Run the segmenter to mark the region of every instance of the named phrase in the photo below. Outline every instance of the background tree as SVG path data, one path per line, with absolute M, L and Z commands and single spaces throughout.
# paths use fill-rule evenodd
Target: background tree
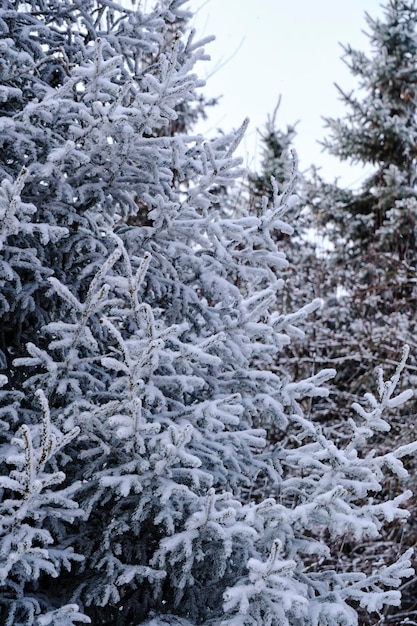
M 374 378 L 376 367 L 387 361 L 394 369 L 401 357 L 402 346 L 406 341 L 412 346 L 403 381 L 406 386 L 415 386 L 417 369 L 416 350 L 416 156 L 417 6 L 412 0 L 391 0 L 383 6 L 383 17 L 376 19 L 366 16 L 367 30 L 371 47 L 369 55 L 346 46 L 344 59 L 358 83 L 358 89 L 348 93 L 338 88 L 347 110 L 343 119 L 326 119 L 330 133 L 323 146 L 339 158 L 364 165 L 366 174 L 359 190 L 345 189 L 338 181 L 328 183 L 316 172 L 302 190 L 315 218 L 313 226 L 318 238 L 328 244 L 328 251 L 324 256 L 320 250 L 312 257 L 313 283 L 322 287 L 318 294 L 324 303 L 315 325 L 307 327 L 307 341 L 295 343 L 300 366 L 310 372 L 322 367 L 336 367 L 337 373 L 330 403 L 321 403 L 314 411 L 314 416 L 334 425 L 342 438 L 352 403 L 362 396 Z M 408 405 L 393 422 L 390 438 L 399 442 L 407 440 L 414 429 L 415 402 Z M 386 538 L 393 551 L 404 538 L 412 544 L 415 540 L 415 527 L 411 523 L 404 532 Z M 415 609 L 415 584 L 408 587 L 398 622 Z M 310 292 L 310 287 L 299 290 L 295 303 L 301 304 Z M 409 469 L 415 475 L 415 462 L 409 460 Z M 386 444 L 382 438 L 378 444 L 382 450 Z M 296 271 L 303 277 L 303 270 L 297 265 Z M 303 255 L 301 248 L 294 259 Z M 320 257 L 319 269 L 315 257 Z
M 315 300 L 328 298 L 333 285 L 327 269 L 328 238 L 324 237 L 317 227 L 316 216 L 306 204 L 308 200 L 306 173 L 298 173 L 295 190 L 300 201 L 293 202 L 286 217 L 295 231 L 291 234 L 275 231 L 273 235 L 279 249 L 284 251 L 289 263 L 281 275 L 285 282 L 278 296 L 278 308 L 283 312 L 291 314 Z M 249 173 L 248 180 L 248 194 L 251 211 L 258 212 L 267 197 L 271 202 L 277 189 L 283 191 L 298 158 L 293 144 L 296 136 L 296 124 L 290 125 L 283 131 L 277 123 L 277 115 L 279 110 L 280 100 L 272 115 L 268 117 L 265 127 L 260 133 L 261 141 L 261 158 L 258 171 Z M 316 361 L 317 342 L 323 338 L 324 325 L 320 323 L 322 312 L 320 307 L 314 312 L 310 312 L 300 319 L 299 327 L 294 332 L 292 340 L 284 350 L 282 355 L 285 371 L 291 371 L 291 375 L 296 379 L 316 373 L 322 368 Z M 322 404 L 318 397 L 315 404 L 315 419 L 322 413 L 326 419 L 329 412 L 329 398 L 325 399 Z M 326 341 L 331 342 L 333 337 L 329 334 Z
M 408 0 L 390 0 L 384 7 L 383 17 L 377 20 L 366 15 L 371 51 L 369 56 L 346 45 L 344 59 L 354 76 L 358 77 L 358 90 L 347 94 L 338 88 L 348 111 L 343 119 L 326 119 L 330 136 L 323 142 L 326 149 L 340 158 L 365 165 L 367 173 L 359 190 L 345 189 L 336 181 L 328 184 L 316 173 L 304 192 L 316 218 L 314 227 L 322 241 L 326 241 L 333 250 L 326 256 L 325 291 L 320 294 L 325 303 L 322 313 L 321 336 L 316 338 L 316 358 L 318 366 L 331 365 L 337 367 L 338 403 L 334 407 L 334 414 L 343 415 L 349 411 L 350 400 L 361 396 L 368 384 L 374 368 L 383 362 L 398 363 L 404 341 L 412 347 L 406 384 L 414 385 L 416 368 L 415 319 L 416 300 L 415 281 L 417 263 L 415 237 L 416 203 L 416 98 L 414 93 L 417 75 L 416 19 L 417 13 L 415 2 Z

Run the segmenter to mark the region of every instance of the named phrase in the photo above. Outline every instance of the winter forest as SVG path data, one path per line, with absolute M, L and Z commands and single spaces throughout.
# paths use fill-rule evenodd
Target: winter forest
M 327 120 L 324 148 L 339 159 L 368 167 L 370 172 L 357 190 L 346 189 L 314 168 L 300 175 L 294 149 L 295 126 L 278 127 L 276 110 L 270 112 L 262 132 L 263 158 L 258 171 L 247 171 L 235 153 L 249 122 L 204 137 L 195 129 L 215 103 L 205 96 L 201 69 L 210 52 L 210 38 L 200 39 L 193 29 L 187 0 L 118 3 L 110 0 L 1 0 L 0 11 L 0 626 L 330 626 L 417 625 L 417 499 L 417 3 L 413 0 L 385 0 L 380 17 L 364 16 L 371 54 L 344 46 L 344 59 L 358 84 L 352 93 L 339 88 L 346 116 Z

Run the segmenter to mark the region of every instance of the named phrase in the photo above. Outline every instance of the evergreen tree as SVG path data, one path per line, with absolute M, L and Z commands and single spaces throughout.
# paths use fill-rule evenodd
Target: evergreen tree
M 406 342 L 411 345 L 411 354 L 403 379 L 405 386 L 415 386 L 417 369 L 416 338 L 416 293 L 415 280 L 417 263 L 416 246 L 416 153 L 417 15 L 417 6 L 413 0 L 389 0 L 383 7 L 382 16 L 376 20 L 366 15 L 367 31 L 371 46 L 369 55 L 346 45 L 344 59 L 358 82 L 358 89 L 348 93 L 338 89 L 347 109 L 343 119 L 326 119 L 330 133 L 323 145 L 326 149 L 339 158 L 364 165 L 366 173 L 359 189 L 346 189 L 337 181 L 328 184 L 316 172 L 307 189 L 308 202 L 315 212 L 317 233 L 334 247 L 324 258 L 327 267 L 323 281 L 326 291 L 322 296 L 324 304 L 319 320 L 309 337 L 314 343 L 308 361 L 316 367 L 336 367 L 338 373 L 335 380 L 336 388 L 323 414 L 325 419 L 338 424 L 341 433 L 349 416 L 351 402 L 359 399 L 374 379 L 375 368 L 387 360 L 394 369 L 401 357 L 402 345 Z M 393 424 L 390 438 L 399 442 L 407 440 L 414 431 L 415 401 L 401 411 Z M 403 606 L 403 615 L 414 604 L 415 588 L 413 584 L 408 590 Z M 415 529 L 410 525 L 405 533 L 406 543 L 413 544 L 415 540 Z M 415 475 L 415 460 L 409 460 L 409 469 Z M 382 448 L 387 444 L 381 439 L 378 444 Z M 402 534 L 395 540 L 403 542 Z
M 416 181 L 417 137 L 416 121 L 417 105 L 415 88 L 417 81 L 417 45 L 416 34 L 417 8 L 413 0 L 391 0 L 385 5 L 383 19 L 374 19 L 366 15 L 371 51 L 370 57 L 346 45 L 344 59 L 351 72 L 358 80 L 358 92 L 346 93 L 339 88 L 339 92 L 348 110 L 345 119 L 326 119 L 331 134 L 322 144 L 328 151 L 341 159 L 374 167 L 374 172 L 365 180 L 359 193 L 352 193 L 349 201 L 345 200 L 346 212 L 339 211 L 337 216 L 345 221 L 342 236 L 362 253 L 363 248 L 372 244 L 383 253 L 389 253 L 409 263 L 415 263 L 415 210 L 414 206 Z
M 358 78 L 358 91 L 349 93 L 338 90 L 348 109 L 345 119 L 327 119 L 330 135 L 323 143 L 328 151 L 342 159 L 374 168 L 373 173 L 366 177 L 359 191 L 341 190 L 337 185 L 327 185 L 318 180 L 313 193 L 320 189 L 316 203 L 321 219 L 330 226 L 327 231 L 328 236 L 335 242 L 340 263 L 354 270 L 356 285 L 347 279 L 346 289 L 360 299 L 370 295 L 378 302 L 379 310 L 388 312 L 403 310 L 415 305 L 414 280 L 414 268 L 417 262 L 415 234 L 416 224 L 416 200 L 417 130 L 416 123 L 417 41 L 416 36 L 417 8 L 413 0 L 390 0 L 384 8 L 384 19 L 376 19 L 366 16 L 371 47 L 371 56 L 346 46 L 344 59 L 353 75 Z
M 371 46 L 370 56 L 346 46 L 344 58 L 353 75 L 358 78 L 358 90 L 348 93 L 339 90 L 348 110 L 344 119 L 327 119 L 330 135 L 324 142 L 324 147 L 339 158 L 362 164 L 375 170 L 366 177 L 359 190 L 344 189 L 337 182 L 329 184 L 316 174 L 307 192 L 310 206 L 314 207 L 317 219 L 316 228 L 334 247 L 327 260 L 327 277 L 324 282 L 328 286 L 323 313 L 322 333 L 317 345 L 318 364 L 331 363 L 337 367 L 339 388 L 345 392 L 345 399 L 362 394 L 369 384 L 369 374 L 384 361 L 398 362 L 404 341 L 414 345 L 416 292 L 415 287 L 415 269 L 417 264 L 415 234 L 416 208 L 416 143 L 417 139 L 415 86 L 417 78 L 417 7 L 412 0 L 390 0 L 384 8 L 383 18 L 377 19 L 366 16 Z M 406 384 L 415 384 L 416 354 L 412 349 Z M 334 410 L 346 412 L 346 401 Z
M 2 49 L 1 147 L 3 155 L 0 165 L 1 177 L 7 181 L 3 190 L 4 206 L 9 207 L 2 220 L 2 242 L 6 247 L 2 269 L 1 311 L 2 319 L 0 346 L 8 363 L 10 353 L 17 353 L 40 327 L 49 320 L 56 301 L 46 281 L 53 272 L 58 278 L 72 274 L 70 281 L 77 293 L 82 294 L 85 281 L 101 266 L 109 251 L 95 224 L 94 209 L 99 204 L 104 221 L 118 219 L 122 224 L 130 218 L 150 225 L 149 208 L 143 198 L 155 185 L 149 174 L 149 151 L 143 148 L 140 158 L 132 161 L 131 152 L 138 149 L 136 141 L 173 135 L 190 127 L 202 111 L 202 101 L 187 78 L 190 89 L 178 94 L 170 93 L 168 85 L 172 73 L 187 62 L 186 45 L 193 49 L 193 42 L 176 47 L 176 41 L 185 29 L 189 13 L 165 2 L 158 11 L 147 14 L 139 10 L 127 10 L 109 2 L 51 0 L 33 3 L 32 10 L 26 2 L 4 2 L 0 17 Z M 158 88 L 147 85 L 154 75 L 161 83 L 161 99 L 156 103 L 152 94 Z M 139 88 L 143 95 L 134 112 L 127 105 L 134 102 Z M 18 231 L 15 211 L 27 226 Z M 21 203 L 18 208 L 13 198 L 21 193 Z M 139 107 L 141 118 L 134 114 Z M 161 106 L 160 116 L 154 113 Z
M 272 200 L 274 193 L 274 186 L 273 179 L 282 193 L 291 177 L 293 166 L 293 160 L 291 153 L 293 150 L 293 142 L 296 135 L 296 125 L 288 125 L 284 132 L 277 125 L 276 120 L 281 100 L 281 96 L 272 114 L 268 117 L 264 131 L 260 133 L 262 155 L 259 172 L 249 173 L 249 190 L 252 203 L 255 209 L 259 209 L 262 204 L 262 198 L 265 196 Z
M 69 626 L 80 622 L 112 626 L 207 624 L 213 626 L 358 624 L 358 610 L 373 612 L 400 602 L 400 581 L 411 574 L 409 551 L 372 572 L 339 567 L 334 546 L 347 535 L 353 545 L 380 537 L 384 523 L 407 518 L 404 506 L 411 493 L 400 489 L 398 496 L 376 499 L 387 470 L 400 479 L 408 475 L 401 459 L 417 450 L 415 443 L 376 456 L 367 452 L 369 438 L 390 428 L 382 413 L 399 407 L 412 393 L 394 394 L 407 354 L 390 380 L 378 379 L 378 398 L 368 394 L 369 409 L 355 405 L 349 441 L 338 445 L 303 413 L 303 400 L 326 395 L 325 383 L 335 372 L 327 369 L 296 382 L 276 367 L 300 320 L 319 306 L 317 300 L 290 314 L 276 310 L 287 262 L 271 233 L 292 233 L 283 218 L 294 206 L 295 173 L 282 193 L 275 184 L 270 202 L 266 196 L 256 217 L 245 206 L 235 220 L 220 206 L 218 189 L 228 190 L 241 172 L 234 151 L 246 129 L 208 141 L 189 130 L 201 107 L 193 65 L 204 57 L 203 42 L 194 42 L 183 0 L 163 0 L 151 10 L 128 9 L 106 0 L 71 2 L 35 0 L 31 3 L 4 2 L 0 11 L 4 57 L 2 71 L 1 233 L 3 364 L 0 423 L 0 621 L 9 626 Z M 279 444 L 269 441 L 263 426 L 269 421 L 283 432 Z M 270 497 L 259 496 L 260 481 Z
M 287 218 L 295 230 L 291 235 L 275 231 L 273 237 L 279 249 L 284 251 L 289 263 L 282 273 L 285 285 L 278 295 L 277 305 L 280 311 L 290 314 L 307 305 L 314 300 L 326 298 L 331 288 L 324 257 L 327 252 L 322 246 L 323 241 L 319 241 L 315 215 L 306 204 L 309 198 L 306 188 L 308 181 L 305 176 L 299 173 L 297 179 L 295 190 L 300 201 L 292 206 L 287 214 Z M 294 142 L 296 135 L 296 124 L 288 125 L 284 131 L 277 125 L 277 116 L 281 98 L 272 115 L 268 117 L 264 130 L 260 133 L 261 141 L 262 157 L 258 171 L 250 173 L 248 178 L 249 202 L 252 211 L 256 213 L 261 209 L 265 196 L 273 202 L 274 188 L 283 191 L 292 171 L 296 157 Z M 299 328 L 293 333 L 292 340 L 285 348 L 280 361 L 285 363 L 285 368 L 296 379 L 316 373 L 322 368 L 315 361 L 317 356 L 314 351 L 317 347 L 316 343 L 323 326 L 320 322 L 322 313 L 320 307 L 316 312 L 310 312 L 300 319 Z M 329 398 L 322 402 L 317 398 L 315 405 L 315 419 L 323 412 L 326 416 L 329 411 Z M 303 330 L 308 330 L 308 340 Z

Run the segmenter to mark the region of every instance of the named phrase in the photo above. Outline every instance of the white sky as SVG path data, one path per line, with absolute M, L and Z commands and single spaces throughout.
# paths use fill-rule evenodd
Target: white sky
M 219 128 L 225 131 L 238 127 L 247 115 L 252 122 L 240 153 L 245 159 L 246 164 L 253 167 L 259 152 L 258 128 L 262 129 L 267 118 L 272 112 L 281 93 L 282 101 L 277 117 L 277 125 L 282 128 L 299 120 L 296 144 L 302 170 L 313 164 L 322 167 L 322 175 L 329 180 L 339 176 L 345 185 L 356 186 L 363 174 L 361 169 L 353 169 L 323 152 L 317 141 L 326 135 L 322 116 L 341 117 L 347 111 L 338 98 L 335 81 L 347 92 L 357 85 L 342 60 L 342 43 L 364 51 L 369 51 L 369 43 L 362 30 L 366 29 L 365 11 L 375 18 L 382 15 L 380 0 L 190 0 L 189 5 L 196 14 L 194 21 L 198 36 L 216 35 L 216 40 L 205 48 L 213 60 L 208 64 L 201 64 L 197 71 L 208 81 L 203 93 L 209 96 L 222 96 L 220 104 L 211 110 L 209 120 L 198 129 L 207 134 Z

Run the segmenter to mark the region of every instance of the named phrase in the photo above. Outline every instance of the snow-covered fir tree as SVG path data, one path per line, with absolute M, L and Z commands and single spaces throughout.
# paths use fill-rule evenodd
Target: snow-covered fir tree
M 384 5 L 380 19 L 365 16 L 371 46 L 368 55 L 346 45 L 344 59 L 358 82 L 358 89 L 348 93 L 339 89 L 347 114 L 340 119 L 327 119 L 330 134 L 324 143 L 326 149 L 341 159 L 361 164 L 367 169 L 359 189 L 346 189 L 339 182 L 327 183 L 317 174 L 307 189 L 308 202 L 314 209 L 318 237 L 334 246 L 322 258 L 321 267 L 313 282 L 324 287 L 319 293 L 324 303 L 315 326 L 308 326 L 308 340 L 295 345 L 303 368 L 335 367 L 337 372 L 329 403 L 320 403 L 318 417 L 338 426 L 342 433 L 350 412 L 351 403 L 358 400 L 373 383 L 375 367 L 387 361 L 394 370 L 400 359 L 404 343 L 410 343 L 411 353 L 403 377 L 404 387 L 415 387 L 417 367 L 415 338 L 416 330 L 416 299 L 415 280 L 417 263 L 415 239 L 416 225 L 416 138 L 417 4 L 407 0 L 391 0 Z M 413 437 L 415 402 L 409 402 L 395 417 L 390 438 L 400 443 Z M 387 544 L 395 537 L 391 549 L 396 551 L 398 544 L 412 545 L 416 542 L 414 525 L 410 522 L 404 533 L 387 536 Z M 402 615 L 414 609 L 415 585 L 410 584 L 404 596 Z M 412 458 L 408 465 L 411 475 L 415 476 L 415 462 Z M 301 302 L 311 292 L 309 287 L 299 297 Z M 377 444 L 381 451 L 388 443 L 382 439 Z
M 281 101 L 281 96 L 271 116 L 268 116 L 264 129 L 259 134 L 261 141 L 261 159 L 259 171 L 255 172 L 249 174 L 249 191 L 254 210 L 261 206 L 263 197 L 266 196 L 272 200 L 274 193 L 274 184 L 276 183 L 281 192 L 285 189 L 291 176 L 293 165 L 293 159 L 291 154 L 294 149 L 293 143 L 296 136 L 296 124 L 288 125 L 285 131 L 281 130 L 277 125 L 277 117 Z
M 389 0 L 383 7 L 383 17 L 374 19 L 366 13 L 367 32 L 370 46 L 370 55 L 354 49 L 348 45 L 344 47 L 344 60 L 353 76 L 357 78 L 358 90 L 346 93 L 339 87 L 341 99 L 348 109 L 343 119 L 326 119 L 330 135 L 322 142 L 325 148 L 340 159 L 373 167 L 373 173 L 366 178 L 359 192 L 350 192 L 350 198 L 337 211 L 332 213 L 334 221 L 339 224 L 342 237 L 349 242 L 349 254 L 354 258 L 355 252 L 362 255 L 365 247 L 373 246 L 377 252 L 389 254 L 401 261 L 411 264 L 415 264 L 415 210 L 414 203 L 416 192 L 417 135 L 416 120 L 417 45 L 416 36 L 417 8 L 415 0 Z
M 335 246 L 328 258 L 326 306 L 323 311 L 323 333 L 316 347 L 320 364 L 334 364 L 338 370 L 338 384 L 345 394 L 344 398 L 362 394 L 369 384 L 369 374 L 378 365 L 387 360 L 394 364 L 399 361 L 403 344 L 407 342 L 414 347 L 416 294 L 415 277 L 417 262 L 415 237 L 416 227 L 416 203 L 417 127 L 416 123 L 417 41 L 417 6 L 413 0 L 389 0 L 384 7 L 381 18 L 366 17 L 370 48 L 369 56 L 346 45 L 344 59 L 358 82 L 358 89 L 349 93 L 339 90 L 347 110 L 344 118 L 327 120 L 330 133 L 324 144 L 325 148 L 339 158 L 366 166 L 369 173 L 358 190 L 345 189 L 338 182 L 326 183 L 317 174 L 308 192 L 310 204 L 315 208 L 318 232 Z M 407 384 L 415 385 L 416 354 L 413 348 L 407 371 Z M 344 401 L 337 409 L 343 413 L 350 403 Z
M 344 59 L 351 72 L 358 80 L 358 90 L 348 93 L 339 90 L 348 111 L 343 119 L 327 119 L 330 134 L 323 144 L 328 151 L 340 158 L 372 168 L 373 172 L 366 177 L 359 191 L 338 190 L 329 185 L 320 198 L 322 219 L 331 221 L 330 235 L 337 243 L 343 241 L 344 261 L 357 271 L 359 291 L 372 291 L 381 308 L 389 311 L 401 309 L 413 298 L 414 268 L 417 259 L 415 242 L 417 138 L 416 116 L 417 48 L 416 36 L 417 6 L 413 0 L 391 0 L 383 7 L 383 17 L 375 20 L 366 14 L 367 28 L 371 51 L 369 56 L 346 45 Z M 396 298 L 393 304 L 392 290 Z
M 2 360 L 0 430 L 0 621 L 7 626 L 68 626 L 81 623 L 111 626 L 213 625 L 356 625 L 360 611 L 375 612 L 400 603 L 400 581 L 412 574 L 409 551 L 369 572 L 338 566 L 337 542 L 348 538 L 352 545 L 379 537 L 384 524 L 405 519 L 409 491 L 378 498 L 386 471 L 401 479 L 407 475 L 401 459 L 416 449 L 415 443 L 378 455 L 366 453 L 371 436 L 390 429 L 382 412 L 397 408 L 412 395 L 395 391 L 407 354 L 390 380 L 378 379 L 377 396 L 367 395 L 368 407 L 354 406 L 349 440 L 338 446 L 304 412 L 304 399 L 327 395 L 324 385 L 335 372 L 328 369 L 297 382 L 281 371 L 280 355 L 297 331 L 298 322 L 319 305 L 316 300 L 297 312 L 281 313 L 276 305 L 287 261 L 271 233 L 292 231 L 283 216 L 294 207 L 295 170 L 287 186 L 262 202 L 257 216 L 245 208 L 232 220 L 219 204 L 218 189 L 229 189 L 241 171 L 233 154 L 246 128 L 210 141 L 191 133 L 192 123 L 203 108 L 194 67 L 204 56 L 203 46 L 186 27 L 190 16 L 183 0 L 162 0 L 153 9 L 125 8 L 107 0 L 6 2 L 0 7 L 1 46 L 1 230 Z M 282 438 L 272 446 L 264 427 L 269 421 L 282 431 Z
M 300 201 L 287 214 L 287 219 L 295 231 L 290 235 L 275 230 L 272 235 L 279 249 L 285 252 L 289 265 L 280 273 L 285 283 L 277 298 L 277 308 L 284 313 L 291 313 L 318 299 L 324 301 L 332 288 L 331 277 L 328 275 L 326 241 L 321 239 L 315 214 L 309 208 L 307 203 L 311 189 L 307 175 L 299 173 L 294 189 Z M 260 132 L 262 157 L 257 171 L 248 174 L 248 194 L 250 211 L 256 214 L 262 205 L 265 195 L 272 203 L 275 185 L 282 193 L 288 183 L 294 163 L 296 128 L 296 124 L 288 125 L 285 130 L 281 129 L 277 122 L 280 100 L 272 115 L 268 116 L 264 129 Z M 325 326 L 321 321 L 323 313 L 321 306 L 317 311 L 306 313 L 304 319 L 299 319 L 299 328 L 283 351 L 280 360 L 286 372 L 296 379 L 311 375 L 322 369 L 317 360 L 317 341 L 322 340 Z M 329 397 L 315 400 L 315 420 L 322 414 L 327 419 L 330 410 Z M 302 330 L 308 331 L 306 336 Z

